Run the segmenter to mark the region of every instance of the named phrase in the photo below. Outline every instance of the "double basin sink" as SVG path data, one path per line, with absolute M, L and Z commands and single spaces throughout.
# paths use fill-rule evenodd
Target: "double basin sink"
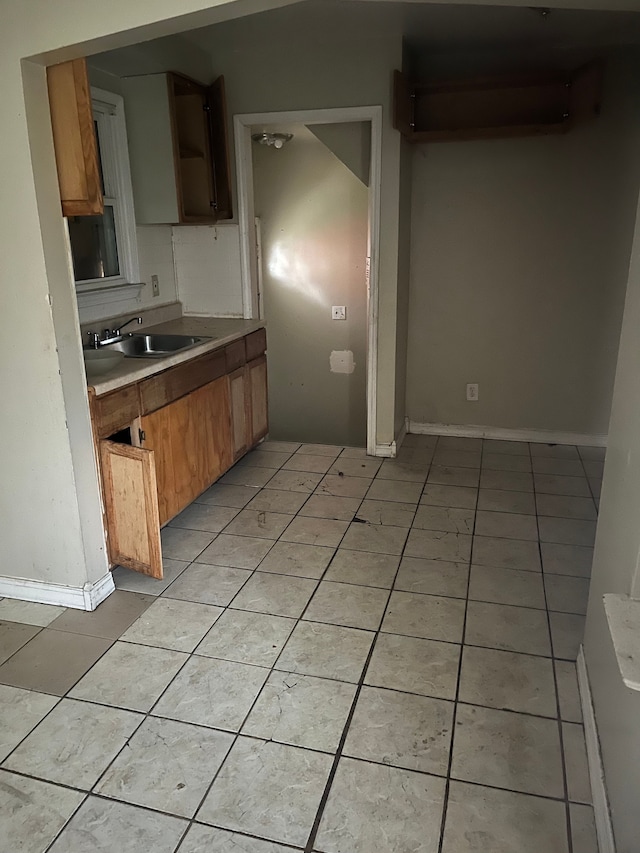
M 206 337 L 199 337 L 183 335 L 161 334 L 129 333 L 101 343 L 98 351 L 119 352 L 130 358 L 160 358 L 195 346 L 210 339 Z

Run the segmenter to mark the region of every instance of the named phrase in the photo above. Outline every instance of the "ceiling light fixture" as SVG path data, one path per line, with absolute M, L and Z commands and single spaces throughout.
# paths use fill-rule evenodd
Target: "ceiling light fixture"
M 289 133 L 281 133 L 261 132 L 259 133 L 252 134 L 252 139 L 253 141 L 263 145 L 275 147 L 276 149 L 280 149 L 289 141 L 293 138 L 293 134 Z

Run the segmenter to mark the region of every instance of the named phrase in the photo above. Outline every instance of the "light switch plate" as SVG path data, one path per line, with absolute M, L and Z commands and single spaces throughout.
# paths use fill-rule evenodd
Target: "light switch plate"
M 346 320 L 346 306 L 332 306 L 332 320 Z

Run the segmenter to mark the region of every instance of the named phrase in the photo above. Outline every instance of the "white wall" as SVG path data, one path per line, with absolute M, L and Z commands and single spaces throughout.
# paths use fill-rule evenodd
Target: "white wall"
M 624 58 L 608 62 L 602 116 L 564 136 L 419 145 L 414 150 L 410 309 L 407 402 L 409 418 L 414 421 L 606 434 L 607 430 L 640 170 L 637 155 L 640 144 L 640 121 L 635 102 L 640 77 L 638 63 Z M 464 400 L 467 382 L 480 383 L 479 403 Z
M 223 317 L 243 317 L 241 278 L 239 231 L 237 224 L 221 223 L 215 226 L 176 226 L 173 230 L 174 252 L 178 297 L 182 303 L 184 314 Z

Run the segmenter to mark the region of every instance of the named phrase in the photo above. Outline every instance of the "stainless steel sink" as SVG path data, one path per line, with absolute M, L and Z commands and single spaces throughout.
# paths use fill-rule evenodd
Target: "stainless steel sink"
M 99 349 L 114 350 L 124 353 L 125 357 L 136 358 L 160 358 L 186 349 L 211 339 L 206 337 L 198 337 L 182 335 L 132 333 L 123 336 L 113 341 L 102 344 Z

